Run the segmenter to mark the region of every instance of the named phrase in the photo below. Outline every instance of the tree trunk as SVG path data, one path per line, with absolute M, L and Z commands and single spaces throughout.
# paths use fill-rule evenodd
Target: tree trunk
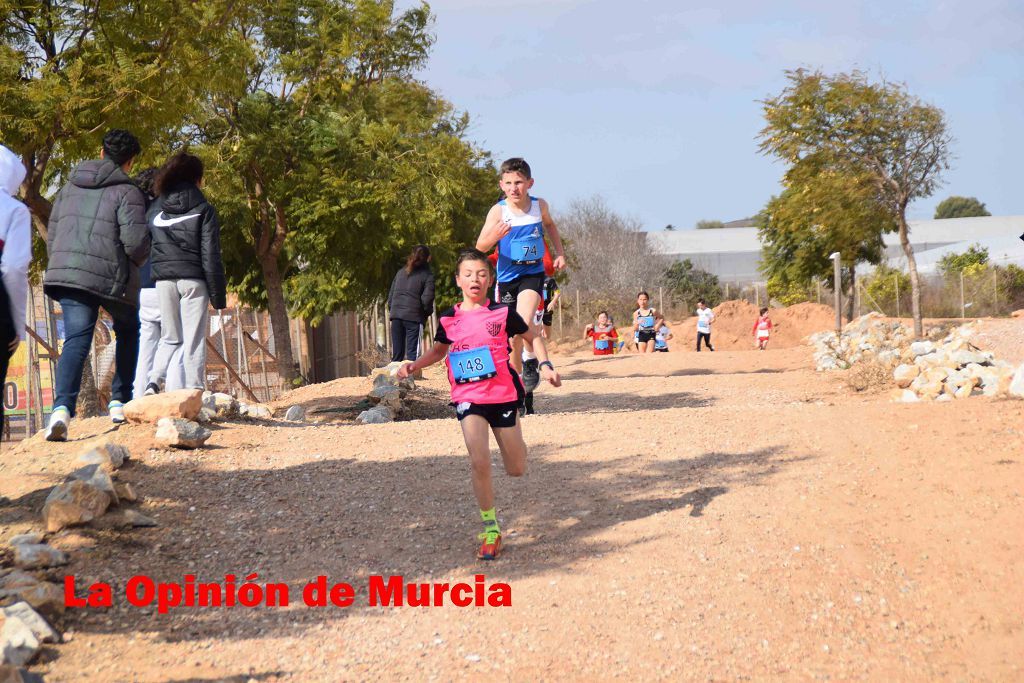
M 846 298 L 845 303 L 847 323 L 852 322 L 855 312 L 856 284 L 855 268 L 851 267 L 847 269 L 848 275 L 847 281 L 849 286 L 843 294 Z
M 270 256 L 261 259 L 261 267 L 268 299 L 268 308 L 275 341 L 275 349 L 278 365 L 278 371 L 281 378 L 286 384 L 288 388 L 292 388 L 292 382 L 298 375 L 294 359 L 290 336 L 289 320 L 284 296 L 282 279 L 276 257 Z
M 22 185 L 23 198 L 31 213 L 34 226 L 45 242 L 47 238 L 47 229 L 52 209 L 52 202 L 44 197 L 41 192 L 47 164 L 52 150 L 52 145 L 48 145 L 45 149 L 36 151 L 24 157 L 23 160 L 27 173 Z
M 98 416 L 100 413 L 99 398 L 92 366 L 92 352 L 90 352 L 83 367 L 82 378 L 76 409 L 76 416 L 81 418 Z
M 923 326 L 921 314 L 921 294 L 919 277 L 913 249 L 909 239 L 909 227 L 905 215 L 906 206 L 900 206 L 898 217 L 898 232 L 902 249 L 907 259 L 909 276 L 911 285 L 911 295 L 912 313 L 915 339 L 923 337 Z

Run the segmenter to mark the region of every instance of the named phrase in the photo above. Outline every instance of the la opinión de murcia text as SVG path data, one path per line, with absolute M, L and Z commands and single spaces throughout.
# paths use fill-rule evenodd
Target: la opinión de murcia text
M 199 582 L 194 575 L 186 574 L 181 582 L 158 582 L 145 575 L 132 576 L 124 586 L 123 597 L 130 605 L 140 608 L 155 607 L 158 613 L 165 614 L 172 610 L 214 607 L 289 607 L 293 599 L 291 587 L 285 583 L 260 583 L 257 574 L 250 574 L 240 578 L 232 574 L 225 575 L 223 581 Z M 438 583 L 406 582 L 402 575 L 371 575 L 366 581 L 366 602 L 367 606 L 414 607 L 507 607 L 512 605 L 511 586 L 497 581 L 488 585 L 485 575 L 477 574 L 472 582 Z M 321 575 L 310 581 L 301 589 L 299 600 L 309 608 L 339 607 L 346 608 L 356 604 L 358 592 L 352 584 L 346 582 L 330 583 L 327 577 Z M 64 581 L 64 601 L 67 608 L 104 608 L 113 606 L 114 590 L 109 583 L 96 582 L 80 589 L 74 576 L 68 575 Z

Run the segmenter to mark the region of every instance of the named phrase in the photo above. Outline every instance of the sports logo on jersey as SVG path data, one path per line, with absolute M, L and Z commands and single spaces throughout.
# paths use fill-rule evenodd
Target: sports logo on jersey
M 538 227 L 534 226 L 534 228 L 531 235 L 529 236 L 532 238 L 538 238 L 541 236 Z
M 472 403 L 466 402 L 460 402 L 456 407 L 456 411 L 460 416 L 470 409 Z
M 506 292 L 502 298 L 501 297 L 501 302 L 507 304 L 511 304 L 515 302 L 515 298 L 513 296 L 510 292 Z
M 488 333 L 493 337 L 499 336 L 502 330 L 502 324 L 495 322 L 488 322 L 485 326 Z

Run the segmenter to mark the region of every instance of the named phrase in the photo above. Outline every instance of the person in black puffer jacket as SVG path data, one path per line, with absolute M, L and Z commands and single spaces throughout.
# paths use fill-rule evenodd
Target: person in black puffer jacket
M 71 172 L 70 181 L 59 192 L 50 215 L 47 238 L 48 265 L 44 278 L 44 293 L 60 302 L 66 339 L 56 367 L 54 406 L 46 432 L 46 440 L 63 441 L 67 438 L 68 423 L 75 410 L 85 362 L 92 344 L 94 329 L 101 305 L 111 316 L 116 339 L 115 368 L 109 412 L 114 423 L 124 422 L 123 403 L 132 399 L 132 382 L 137 359 L 139 331 L 138 305 L 140 280 L 138 268 L 148 258 L 150 239 L 145 217 L 145 198 L 127 175 L 142 146 L 129 131 L 114 129 L 104 136 L 101 159 L 82 162 Z
M 226 308 L 226 284 L 221 254 L 219 221 L 214 207 L 208 203 L 200 188 L 203 176 L 203 163 L 198 157 L 181 151 L 170 158 L 158 173 L 154 186 L 157 197 L 150 208 L 148 217 L 152 239 L 151 266 L 160 306 L 161 337 L 145 394 L 157 393 L 165 379 L 169 362 L 177 349 L 183 346 L 186 388 L 205 389 L 206 345 L 209 305 L 218 310 Z
M 405 265 L 395 276 L 388 297 L 389 316 L 391 321 L 392 355 L 392 362 L 405 360 L 414 361 L 418 358 L 419 345 L 424 322 L 433 314 L 435 285 L 434 276 L 429 267 L 431 256 L 429 248 L 423 245 L 414 247 Z

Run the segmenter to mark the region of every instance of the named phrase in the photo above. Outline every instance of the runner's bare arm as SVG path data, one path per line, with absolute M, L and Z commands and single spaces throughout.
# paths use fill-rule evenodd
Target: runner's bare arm
M 532 344 L 533 352 L 541 365 L 549 361 L 549 357 L 542 336 L 533 332 L 534 330 L 530 329 L 519 335 L 528 343 Z M 545 366 L 541 368 L 541 376 L 555 387 L 561 386 L 561 382 L 559 374 L 550 367 Z
M 560 297 L 560 290 L 555 290 L 554 294 L 552 298 L 547 307 L 547 311 L 549 312 L 553 310 L 555 305 L 558 301 Z
M 397 375 L 399 379 L 403 379 L 418 371 L 436 363 L 446 357 L 450 345 L 437 342 L 435 342 L 428 351 L 415 361 L 403 364 L 397 371 Z
M 543 227 L 546 235 L 550 236 L 551 243 L 555 253 L 555 257 L 553 260 L 553 265 L 556 270 L 561 270 L 565 268 L 566 264 L 563 246 L 557 226 L 551 217 L 548 204 L 545 200 L 541 199 L 539 202 Z
M 494 205 L 489 211 L 476 243 L 475 247 L 479 250 L 485 253 L 489 252 L 502 238 L 509 234 L 511 228 L 509 224 L 502 220 L 502 208 L 498 205 Z

